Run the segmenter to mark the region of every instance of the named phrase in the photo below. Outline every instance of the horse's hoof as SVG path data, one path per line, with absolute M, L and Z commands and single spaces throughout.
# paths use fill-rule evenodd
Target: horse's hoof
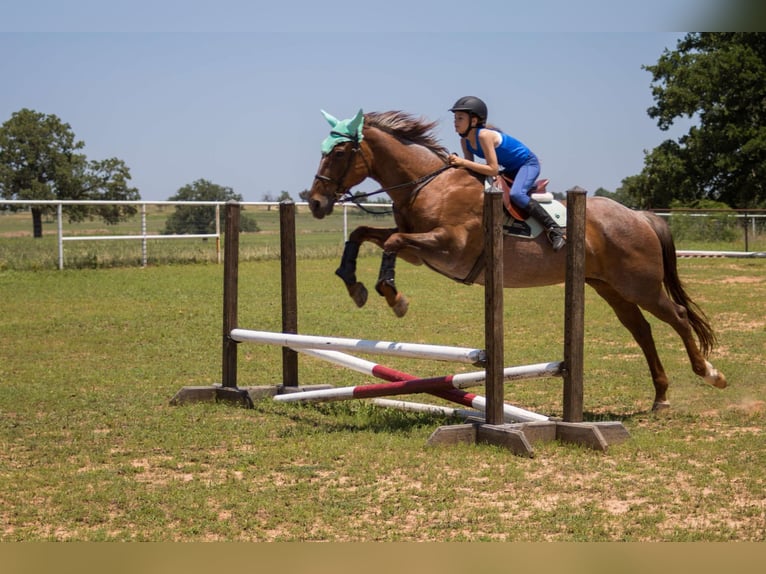
M 706 361 L 707 371 L 703 379 L 714 387 L 722 389 L 727 387 L 727 381 L 724 375 L 712 366 L 712 364 Z
M 356 305 L 360 308 L 366 304 L 368 296 L 368 291 L 362 282 L 357 282 L 352 285 L 348 287 L 349 294 Z
M 392 305 L 392 309 L 397 317 L 400 318 L 404 316 L 407 312 L 409 305 L 408 300 L 403 296 L 399 293 L 393 306 Z
M 670 402 L 668 401 L 655 401 L 653 405 L 652 410 L 654 412 L 659 412 L 670 409 Z

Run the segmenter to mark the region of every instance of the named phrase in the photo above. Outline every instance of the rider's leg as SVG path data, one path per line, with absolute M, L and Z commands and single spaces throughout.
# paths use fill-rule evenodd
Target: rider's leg
M 529 214 L 540 222 L 546 230 L 546 234 L 553 247 L 554 251 L 560 250 L 565 244 L 564 230 L 560 227 L 537 201 L 530 198 L 528 194 L 533 187 L 540 173 L 540 166 L 537 158 L 533 153 L 528 160 L 519 170 L 511 187 L 509 200 L 524 214 Z
M 531 216 L 538 220 L 546 228 L 546 234 L 553 247 L 553 251 L 558 251 L 566 244 L 564 229 L 557 224 L 546 210 L 535 200 L 530 198 L 527 209 Z

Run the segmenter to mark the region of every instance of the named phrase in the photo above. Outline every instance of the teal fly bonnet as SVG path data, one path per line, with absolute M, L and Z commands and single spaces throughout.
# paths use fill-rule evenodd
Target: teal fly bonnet
M 350 141 L 360 142 L 363 138 L 362 134 L 364 118 L 362 109 L 361 108 L 353 118 L 344 120 L 339 120 L 321 109 L 321 112 L 332 128 L 330 135 L 322 142 L 321 150 L 323 155 L 327 155 L 334 147 L 340 143 Z

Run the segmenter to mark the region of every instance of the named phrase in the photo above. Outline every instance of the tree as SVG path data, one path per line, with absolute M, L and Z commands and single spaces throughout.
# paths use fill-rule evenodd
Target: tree
M 648 115 L 656 120 L 660 130 L 666 130 L 680 117 L 694 118 L 697 123 L 677 141 L 667 140 L 646 155 L 644 169 L 637 179 L 624 181 L 629 195 L 637 197 L 642 207 L 667 208 L 673 200 L 689 203 L 701 199 L 717 200 L 735 208 L 757 207 L 766 204 L 766 40 L 765 33 L 690 33 L 678 42 L 675 51 L 665 50 L 656 65 L 643 67 L 652 74 L 652 89 L 655 105 L 648 109 Z
M 140 196 L 136 188 L 129 187 L 130 171 L 123 161 L 116 158 L 99 161 L 88 161 L 85 155 L 78 152 L 85 146 L 84 142 L 76 140 L 69 124 L 63 123 L 57 116 L 43 114 L 25 108 L 13 114 L 0 128 L 0 198 L 23 200 L 138 200 Z M 86 218 L 102 217 L 106 223 L 113 224 L 133 216 L 137 210 L 133 205 L 117 206 L 66 206 L 66 213 L 70 221 L 80 221 Z M 32 206 L 33 237 L 42 237 L 42 215 L 53 211 L 53 207 L 41 206 Z
M 216 232 L 216 209 L 214 205 L 178 205 L 166 222 L 164 234 L 211 234 Z M 234 193 L 232 188 L 218 185 L 204 179 L 199 179 L 180 188 L 176 194 L 168 199 L 172 201 L 190 201 L 223 202 L 231 200 L 242 202 L 242 196 Z M 253 217 L 242 213 L 240 217 L 240 231 L 259 231 L 257 223 Z M 224 210 L 220 210 L 220 226 L 223 230 L 225 214 Z
M 638 176 L 631 176 L 623 180 L 623 184 L 617 191 L 612 192 L 602 187 L 597 188 L 593 195 L 596 197 L 607 197 L 624 205 L 631 208 L 637 208 L 641 207 L 637 203 L 635 198 L 627 192 L 630 188 L 628 182 L 632 181 L 632 178 L 636 178 Z
M 261 201 L 269 203 L 276 203 L 292 199 L 291 195 L 287 191 L 283 190 L 276 199 L 272 196 L 270 192 L 266 192 L 263 196 Z M 268 205 L 266 209 L 270 212 L 272 206 Z

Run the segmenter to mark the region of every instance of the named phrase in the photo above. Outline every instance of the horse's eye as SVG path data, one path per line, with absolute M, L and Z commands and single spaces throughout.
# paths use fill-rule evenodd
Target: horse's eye
M 345 150 L 341 149 L 337 149 L 333 151 L 333 157 L 337 159 L 343 158 L 345 155 Z

